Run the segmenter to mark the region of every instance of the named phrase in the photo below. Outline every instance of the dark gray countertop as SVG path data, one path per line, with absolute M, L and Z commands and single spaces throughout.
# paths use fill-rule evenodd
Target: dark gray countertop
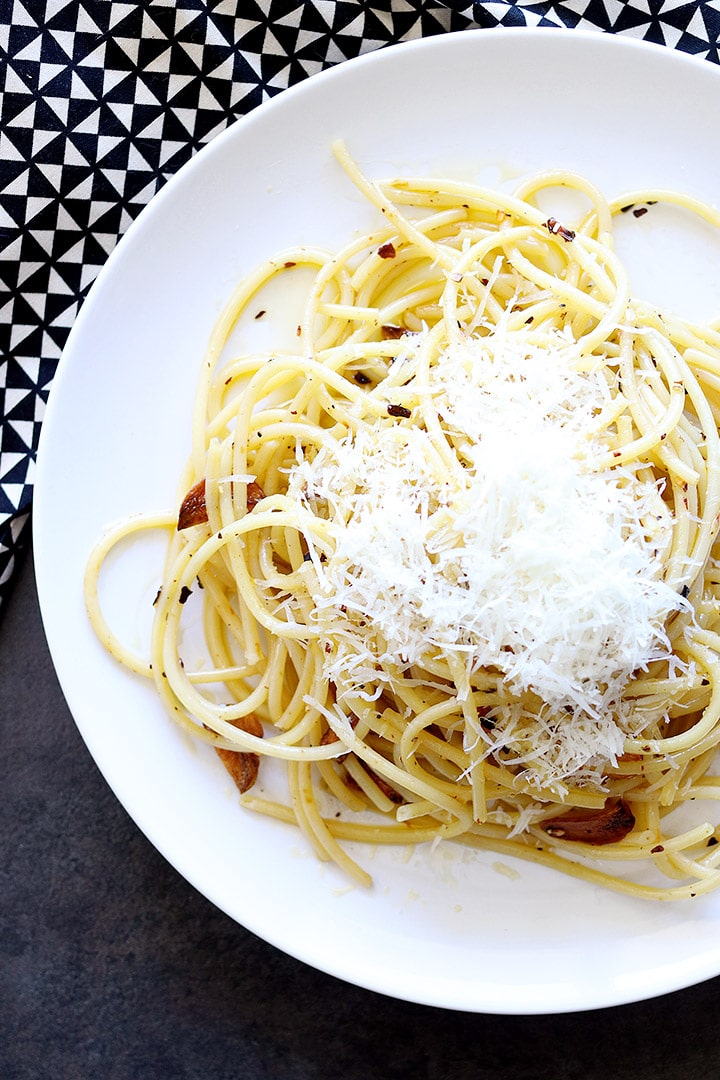
M 231 921 L 189 886 L 148 843 L 107 788 L 79 737 L 57 684 L 42 632 L 30 557 L 26 558 L 0 624 L 0 1080 L 131 1080 L 310 1080 L 316 1078 L 479 1080 L 702 1080 L 720 1075 L 720 979 L 643 1003 L 606 1010 L 557 1016 L 503 1017 L 457 1013 L 396 1001 L 340 982 L 287 957 Z

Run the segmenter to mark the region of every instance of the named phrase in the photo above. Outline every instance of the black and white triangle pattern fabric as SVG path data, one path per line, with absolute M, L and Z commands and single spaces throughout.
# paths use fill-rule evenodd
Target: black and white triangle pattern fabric
M 563 3 L 502 0 L 475 1 L 472 12 L 478 26 L 489 28 L 500 26 L 546 26 L 595 29 L 632 36 L 702 56 L 716 63 L 720 62 L 718 51 L 720 40 L 720 2 L 686 2 L 682 0 L 633 0 L 629 3 L 622 0 L 567 0 Z
M 44 409 L 60 353 L 81 304 L 101 265 L 139 211 L 178 168 L 231 122 L 294 83 L 350 57 L 400 41 L 466 28 L 521 25 L 587 27 L 646 38 L 718 61 L 720 0 L 688 4 L 674 0 L 568 0 L 564 3 L 454 0 L 149 0 L 2 0 L 0 7 L 0 606 L 8 591 L 17 554 L 26 536 L 31 506 L 34 461 Z

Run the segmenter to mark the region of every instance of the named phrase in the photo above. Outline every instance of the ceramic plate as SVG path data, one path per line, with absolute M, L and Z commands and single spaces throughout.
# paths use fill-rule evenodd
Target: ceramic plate
M 125 515 L 171 506 L 189 444 L 189 423 L 195 383 L 208 333 L 232 286 L 261 259 L 295 243 L 335 247 L 375 220 L 333 159 L 330 142 L 341 136 L 368 175 L 445 174 L 508 188 L 533 170 L 561 167 L 581 172 L 610 196 L 644 186 L 677 188 L 710 200 L 718 194 L 720 148 L 708 118 L 720 114 L 720 72 L 709 63 L 635 41 L 573 31 L 499 29 L 430 38 L 352 60 L 271 100 L 210 144 L 165 187 L 128 232 L 98 278 L 71 334 L 51 395 L 39 457 L 34 518 L 37 575 L 44 621 L 57 672 L 82 736 L 116 796 L 156 847 L 198 890 L 240 923 L 286 952 L 352 983 L 404 999 L 463 1010 L 509 1013 L 558 1012 L 624 1003 L 676 989 L 720 973 L 720 896 L 682 905 L 653 904 L 614 895 L 535 867 L 448 845 L 409 851 L 367 850 L 357 853 L 375 879 L 371 890 L 353 887 L 333 868 L 317 863 L 297 830 L 244 812 L 216 755 L 183 737 L 163 712 L 150 686 L 120 668 L 99 646 L 86 620 L 81 583 L 88 552 L 105 527 Z M 634 290 L 696 319 L 720 312 L 720 245 L 703 230 L 660 213 L 624 223 L 620 244 L 630 264 Z M 151 543 L 123 549 L 102 578 L 107 615 L 128 644 L 142 649 L 162 552 Z

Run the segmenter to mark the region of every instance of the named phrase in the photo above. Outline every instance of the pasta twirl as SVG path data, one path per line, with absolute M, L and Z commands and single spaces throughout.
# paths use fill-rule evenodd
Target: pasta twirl
M 633 895 L 662 899 L 693 897 L 720 884 L 720 846 L 707 810 L 720 795 L 720 778 L 710 772 L 720 734 L 720 437 L 720 332 L 689 324 L 632 298 L 626 272 L 613 247 L 613 219 L 629 200 L 609 204 L 584 178 L 551 172 L 527 181 L 511 196 L 457 181 L 417 178 L 371 183 L 339 144 L 335 151 L 348 176 L 377 209 L 378 228 L 334 253 L 295 247 L 266 262 L 238 288 L 216 326 L 202 369 L 179 512 L 121 524 L 101 540 L 87 565 L 86 603 L 98 636 L 122 662 L 153 680 L 173 719 L 220 752 L 278 760 L 287 768 L 288 801 L 274 802 L 248 786 L 246 806 L 299 826 L 320 858 L 334 860 L 360 883 L 371 879 L 346 849 L 347 842 L 406 845 L 448 840 L 524 858 Z M 99 608 L 97 579 L 108 551 L 132 530 L 161 527 L 170 535 L 148 661 L 132 655 L 113 635 Z M 310 269 L 313 277 L 294 349 L 227 356 L 227 340 L 239 320 L 263 313 L 260 297 L 269 281 Z M 191 672 L 182 661 L 185 600 L 201 584 L 207 665 Z M 582 192 L 591 208 L 573 230 L 538 208 L 539 192 L 559 186 Z M 676 201 L 718 225 L 714 210 L 666 191 L 632 195 L 632 202 Z

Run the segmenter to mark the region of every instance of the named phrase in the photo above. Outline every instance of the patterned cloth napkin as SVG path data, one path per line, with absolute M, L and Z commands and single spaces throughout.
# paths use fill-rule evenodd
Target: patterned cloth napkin
M 0 608 L 8 593 L 19 552 L 28 539 L 34 465 L 44 408 L 63 345 L 81 304 L 103 262 L 132 221 L 166 180 L 218 133 L 266 99 L 310 75 L 353 56 L 397 42 L 450 31 L 515 25 L 585 27 L 643 38 L 719 61 L 720 5 L 717 1 L 684 3 L 673 0 L 569 0 L 565 3 L 449 0 L 150 0 L 139 3 L 111 0 L 8 0 L 0 6 Z

